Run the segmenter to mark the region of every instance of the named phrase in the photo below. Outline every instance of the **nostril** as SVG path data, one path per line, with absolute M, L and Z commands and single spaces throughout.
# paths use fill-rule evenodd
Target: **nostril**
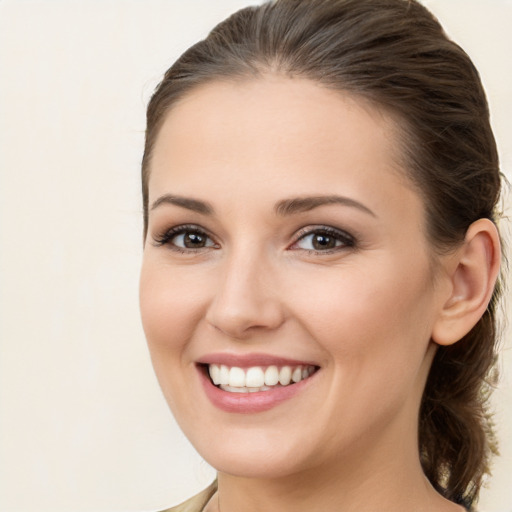
M 238 339 L 245 339 L 256 332 L 261 332 L 267 330 L 273 330 L 280 327 L 285 319 L 279 304 L 266 304 L 252 306 L 240 304 L 236 307 L 223 307 L 221 303 L 214 305 L 207 315 L 206 318 L 209 324 L 216 330 L 221 332 L 229 338 Z

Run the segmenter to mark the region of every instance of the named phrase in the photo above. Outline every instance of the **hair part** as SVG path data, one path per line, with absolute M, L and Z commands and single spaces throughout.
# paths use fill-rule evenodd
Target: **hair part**
M 188 49 L 165 74 L 148 106 L 146 140 L 142 166 L 142 179 L 145 234 L 148 220 L 148 186 L 152 150 L 167 113 L 179 100 L 199 86 L 213 81 L 257 77 L 270 73 L 309 79 L 323 86 L 360 96 L 391 113 L 398 128 L 400 147 L 407 176 L 424 199 L 427 235 L 438 254 L 449 251 L 461 244 L 469 226 L 479 218 L 496 219 L 501 180 L 496 143 L 490 126 L 488 105 L 478 73 L 467 54 L 446 36 L 440 24 L 430 12 L 415 0 L 276 0 L 259 6 L 242 9 L 215 27 L 206 38 Z M 497 329 L 496 309 L 500 290 L 499 284 L 484 315 L 475 327 L 457 343 L 437 350 L 422 398 L 419 421 L 419 451 L 424 472 L 435 488 L 449 500 L 468 506 L 476 500 L 484 476 L 489 470 L 490 457 L 496 450 L 487 404 L 493 374 L 491 370 L 496 357 Z

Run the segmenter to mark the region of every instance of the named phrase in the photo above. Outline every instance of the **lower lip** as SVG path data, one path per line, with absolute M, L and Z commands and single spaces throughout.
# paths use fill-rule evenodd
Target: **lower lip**
M 226 412 L 245 414 L 257 413 L 269 410 L 300 393 L 306 387 L 315 376 L 317 372 L 306 379 L 294 384 L 286 386 L 278 387 L 265 391 L 249 393 L 236 393 L 225 391 L 214 385 L 206 374 L 204 368 L 198 367 L 203 387 L 207 396 L 214 406 Z

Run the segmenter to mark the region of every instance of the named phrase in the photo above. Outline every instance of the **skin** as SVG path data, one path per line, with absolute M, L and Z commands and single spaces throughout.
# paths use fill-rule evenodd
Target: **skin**
M 219 492 L 208 505 L 207 511 L 240 512 L 275 510 L 288 511 L 462 511 L 435 492 L 422 473 L 417 447 L 417 419 L 421 396 L 436 347 L 431 338 L 448 345 L 480 317 L 477 310 L 470 319 L 453 306 L 475 290 L 471 264 L 465 247 L 442 257 L 435 256 L 425 234 L 424 204 L 400 168 L 396 128 L 390 116 L 348 95 L 328 90 L 306 80 L 268 76 L 236 82 L 214 82 L 192 91 L 168 113 L 154 148 L 149 185 L 149 226 L 145 245 L 140 288 L 141 313 L 153 364 L 165 396 L 179 424 L 202 456 L 219 471 Z M 309 385 L 292 398 L 267 411 L 253 414 L 232 414 L 214 407 L 203 391 L 195 362 L 212 352 L 234 354 L 262 353 L 312 362 L 320 368 Z M 209 236 L 205 247 L 183 251 L 181 238 L 168 239 L 162 246 L 156 242 L 168 229 L 185 224 L 195 226 Z M 352 202 L 328 204 L 286 215 L 276 213 L 275 205 L 290 198 L 323 197 L 335 194 Z M 496 264 L 497 238 L 486 223 L 474 227 L 473 253 Z M 327 225 L 350 235 L 337 240 L 335 249 L 313 251 L 311 231 Z M 208 214 L 164 201 L 152 208 L 153 203 L 167 194 L 208 202 L 214 212 Z M 482 291 L 477 302 L 481 310 L 490 293 Z M 495 275 L 482 280 L 491 289 Z

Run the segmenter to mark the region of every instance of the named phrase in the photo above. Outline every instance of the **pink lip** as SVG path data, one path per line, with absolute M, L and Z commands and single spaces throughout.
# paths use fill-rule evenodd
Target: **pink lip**
M 243 354 L 213 353 L 200 358 L 197 362 L 199 364 L 211 364 L 224 365 L 233 367 L 248 368 L 254 366 L 269 366 L 273 365 L 278 366 L 296 366 L 300 365 L 307 366 L 319 366 L 315 362 L 294 360 L 288 358 L 278 357 L 267 354 L 255 353 Z
M 229 413 L 250 414 L 266 411 L 295 396 L 307 387 L 315 377 L 317 372 L 306 379 L 294 384 L 275 388 L 270 390 L 250 393 L 236 393 L 224 391 L 213 384 L 207 374 L 205 367 L 197 366 L 198 371 L 203 388 L 207 396 L 213 405 L 222 410 Z

